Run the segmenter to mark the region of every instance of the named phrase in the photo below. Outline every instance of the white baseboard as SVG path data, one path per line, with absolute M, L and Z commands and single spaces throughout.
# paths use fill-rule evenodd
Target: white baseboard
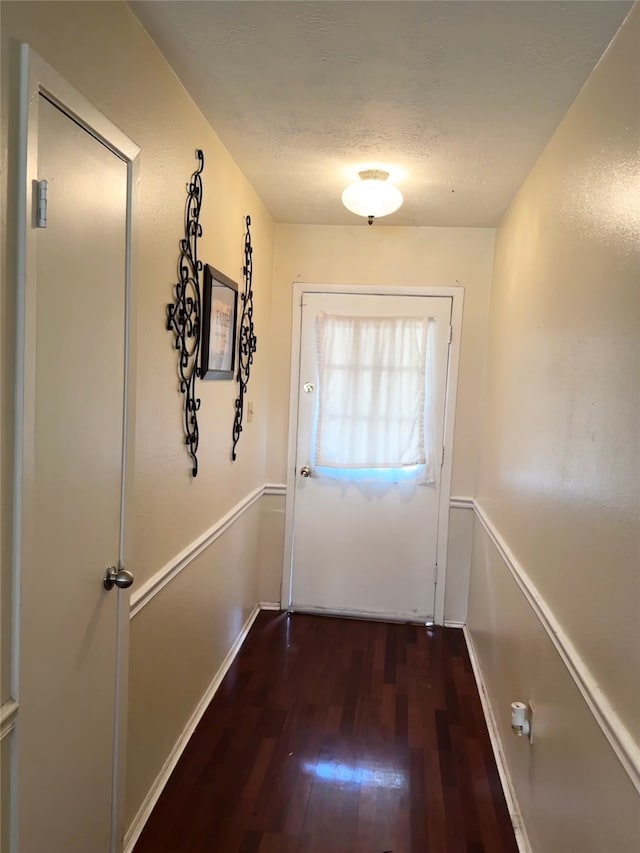
M 262 601 L 258 604 L 259 610 L 272 611 L 281 611 L 281 606 L 279 602 L 268 602 Z
M 466 622 L 462 621 L 454 620 L 446 620 L 445 618 L 444 623 L 445 627 L 453 628 L 462 629 L 466 626 Z
M 181 734 L 175 744 L 125 835 L 124 842 L 124 853 L 131 853 L 171 774 L 178 762 L 192 735 L 239 651 L 252 625 L 261 609 L 279 609 L 279 605 L 274 608 L 258 604 L 254 608 L 244 624 L 239 634 L 216 673 L 211 683 L 199 702 Z
M 514 789 L 502 748 L 498 729 L 471 636 L 468 628 L 465 624 L 463 631 L 487 726 L 495 760 L 518 847 L 519 853 L 532 853 L 521 815 Z

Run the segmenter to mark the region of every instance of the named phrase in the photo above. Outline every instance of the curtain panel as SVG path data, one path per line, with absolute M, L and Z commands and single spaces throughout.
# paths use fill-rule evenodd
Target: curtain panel
M 363 479 L 363 472 L 372 471 L 372 479 L 379 480 L 382 472 L 387 471 L 386 481 L 417 479 L 423 482 L 433 482 L 432 439 L 430 425 L 430 322 L 428 317 L 365 317 L 320 314 L 317 320 L 318 396 L 315 425 L 315 465 L 327 476 L 339 476 L 349 479 L 349 471 L 353 472 L 352 479 Z

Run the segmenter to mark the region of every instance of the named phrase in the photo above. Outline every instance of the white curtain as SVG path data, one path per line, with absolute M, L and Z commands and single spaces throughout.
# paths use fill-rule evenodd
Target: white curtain
M 383 479 L 394 481 L 410 478 L 433 482 L 429 410 L 430 320 L 425 317 L 363 317 L 320 314 L 317 320 L 318 374 L 318 400 L 315 425 L 315 465 L 327 476 L 341 476 L 354 479 L 368 479 L 361 474 L 366 470 L 372 473 L 371 479 L 381 479 L 382 468 L 387 472 Z M 335 473 L 340 468 L 342 475 Z

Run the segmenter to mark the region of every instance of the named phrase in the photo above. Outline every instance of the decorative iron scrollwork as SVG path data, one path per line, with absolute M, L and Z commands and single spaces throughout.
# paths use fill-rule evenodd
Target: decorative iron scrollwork
M 199 222 L 203 194 L 202 173 L 204 166 L 203 150 L 197 149 L 195 155 L 199 163 L 187 186 L 187 196 L 185 210 L 185 238 L 180 240 L 180 256 L 178 262 L 178 281 L 174 286 L 174 302 L 167 305 L 166 329 L 175 333 L 174 347 L 179 353 L 178 365 L 179 389 L 184 396 L 184 427 L 187 450 L 193 462 L 192 475 L 196 478 L 198 471 L 197 453 L 199 438 L 197 415 L 201 402 L 194 392 L 198 375 L 198 360 L 201 330 L 201 294 L 199 274 L 203 266 L 197 255 L 197 241 L 202 235 L 202 227 Z
M 238 368 L 237 379 L 239 386 L 239 394 L 235 401 L 235 413 L 233 429 L 232 461 L 236 459 L 236 448 L 243 428 L 244 402 L 250 377 L 250 371 L 257 345 L 257 340 L 254 330 L 253 314 L 252 263 L 252 248 L 250 227 L 251 219 L 248 214 L 245 221 L 246 227 L 244 248 L 245 260 L 243 268 L 243 291 L 240 295 L 242 303 L 242 311 L 238 339 Z

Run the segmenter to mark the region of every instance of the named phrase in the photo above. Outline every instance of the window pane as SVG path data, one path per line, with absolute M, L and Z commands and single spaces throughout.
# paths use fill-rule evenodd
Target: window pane
M 407 469 L 405 478 L 428 478 L 426 469 L 429 463 L 425 427 L 425 413 L 430 322 L 428 318 L 412 317 L 357 317 L 320 314 L 317 321 L 317 339 L 319 388 L 315 427 L 315 466 L 331 476 L 332 469 L 360 471 L 356 479 L 381 479 L 364 473 L 382 469 Z

